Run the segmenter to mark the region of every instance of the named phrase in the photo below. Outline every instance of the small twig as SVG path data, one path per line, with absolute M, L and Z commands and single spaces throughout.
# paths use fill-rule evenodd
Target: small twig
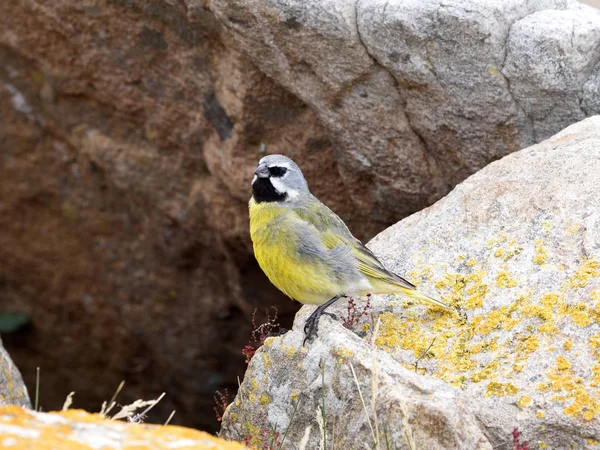
M 72 404 L 72 399 L 75 392 L 70 392 L 67 397 L 63 405 L 62 410 L 63 411 L 67 411 Z
M 416 361 L 414 365 L 415 367 L 415 372 L 418 372 L 418 365 L 420 361 L 424 358 L 432 347 L 435 342 L 437 338 L 437 337 L 438 336 L 434 337 L 432 341 L 428 347 L 421 355 Z
M 176 412 L 176 410 L 173 410 L 166 421 L 164 425 L 165 425 L 165 426 L 169 424 Z
M 326 415 L 325 402 L 325 377 L 324 373 L 325 371 L 324 361 L 322 360 L 320 361 L 322 380 L 322 390 L 321 388 L 322 396 L 322 408 L 321 412 L 322 416 L 322 431 L 323 446 L 323 450 L 327 450 L 326 427 L 327 423 L 325 413 Z
M 159 397 L 148 406 L 145 410 L 138 414 L 136 416 L 141 418 L 146 417 L 148 412 L 167 394 L 164 391 Z
M 306 426 L 304 434 L 300 441 L 299 445 L 298 450 L 305 450 L 309 439 L 312 426 Z
M 380 326 L 380 318 L 378 318 L 374 329 L 371 344 L 372 367 L 371 390 L 372 394 L 371 403 L 374 425 L 375 424 L 376 439 L 375 441 L 376 449 L 380 450 L 379 430 L 377 412 L 376 405 L 378 393 L 378 371 L 376 355 L 377 349 L 377 337 Z
M 126 381 L 122 380 L 112 397 L 109 403 L 104 402 L 101 409 L 99 415 L 103 417 L 107 417 L 109 412 L 113 409 L 116 404 L 116 399 L 118 395 L 124 386 L 125 382 Z
M 39 400 L 40 374 L 40 367 L 36 367 L 36 385 L 35 402 L 34 411 L 38 411 L 39 404 Z
M 350 368 L 356 385 L 358 389 L 359 396 L 365 413 L 372 436 L 374 442 L 378 442 L 375 436 L 375 432 L 371 423 L 371 422 L 366 404 L 364 399 L 362 393 L 359 382 L 354 369 L 352 363 L 350 363 Z
M 298 401 L 297 401 L 295 406 L 289 423 L 284 432 L 281 443 L 282 447 L 284 443 L 289 430 L 292 426 L 295 415 L 299 407 L 302 398 L 298 398 Z

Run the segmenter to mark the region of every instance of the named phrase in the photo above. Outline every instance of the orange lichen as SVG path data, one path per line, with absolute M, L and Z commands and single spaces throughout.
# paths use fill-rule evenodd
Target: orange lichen
M 159 449 L 176 448 L 186 450 L 196 449 L 227 450 L 241 450 L 247 448 L 240 444 L 222 440 L 207 433 L 182 427 L 133 424 L 105 419 L 98 415 L 79 410 L 70 410 L 57 413 L 42 413 L 29 411 L 17 406 L 0 406 L 0 438 L 3 442 L 8 438 L 14 448 L 33 448 L 41 450 L 60 449 L 87 450 L 99 447 L 98 443 L 103 441 L 107 435 L 111 435 L 111 440 L 119 442 L 123 448 L 150 449 Z

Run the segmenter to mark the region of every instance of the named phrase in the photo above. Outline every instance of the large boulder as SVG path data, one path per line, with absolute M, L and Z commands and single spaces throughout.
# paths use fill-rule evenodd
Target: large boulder
M 272 287 L 255 262 L 249 243 L 247 210 L 252 172 L 263 151 L 295 153 L 311 178 L 324 169 L 330 175 L 314 187 L 349 219 L 352 206 L 336 168 L 333 139 L 307 106 L 256 69 L 251 61 L 223 43 L 219 24 L 206 8 L 171 1 L 41 2 L 28 0 L 10 5 L 0 2 L 0 291 L 2 310 L 23 312 L 30 317 L 32 326 L 3 338 L 31 389 L 35 384 L 36 366 L 42 367 L 40 403 L 45 410 L 59 408 L 69 391 L 77 391 L 80 406 L 96 411 L 123 379 L 127 381 L 126 402 L 165 391 L 170 394 L 152 411 L 158 420 L 177 408 L 174 421 L 207 429 L 217 427 L 212 407 L 214 390 L 237 387 L 236 377 L 246 368 L 241 350 L 249 339 L 252 310 L 279 302 L 280 317 L 298 309 Z M 383 226 L 372 221 L 361 220 L 373 228 Z
M 404 449 L 419 448 L 440 450 L 447 449 L 471 449 L 492 450 L 466 400 L 454 389 L 441 381 L 416 374 L 406 369 L 391 356 L 328 318 L 321 320 L 318 339 L 306 347 L 302 347 L 304 322 L 308 316 L 306 309 L 302 309 L 295 322 L 293 331 L 280 338 L 269 338 L 252 359 L 234 403 L 229 406 L 223 420 L 220 436 L 231 440 L 244 440 L 256 448 L 262 448 L 275 434 L 282 449 L 296 449 L 310 426 L 308 448 L 393 448 Z
M 353 328 L 376 345 L 370 346 L 340 323 L 361 314 L 364 301 L 353 311 L 342 299 L 330 310 L 338 316 L 337 322 L 328 317 L 321 318 L 320 337 L 305 348 L 300 346 L 304 322 L 313 307 L 304 307 L 297 316 L 294 331 L 268 341 L 252 360 L 237 398 L 224 418 L 222 434 L 231 438 L 248 426 L 290 428 L 288 434 L 297 438 L 307 425 L 314 425 L 317 405 L 327 412 L 327 434 L 353 442 L 372 442 L 369 423 L 374 427 L 376 411 L 381 439 L 386 439 L 384 427 L 397 433 L 390 437 L 399 448 L 407 448 L 406 435 L 418 434 L 424 448 L 478 448 L 488 442 L 494 449 L 513 440 L 512 431 L 517 428 L 520 439 L 543 448 L 582 448 L 600 442 L 600 194 L 600 115 L 573 125 L 544 142 L 508 156 L 473 175 L 436 204 L 392 226 L 368 244 L 390 269 L 417 283 L 420 289 L 464 310 L 467 317 L 430 308 L 408 300 L 371 296 L 372 310 Z M 359 383 L 366 407 L 363 412 L 358 387 Z M 358 381 L 350 371 L 353 365 Z
M 372 216 L 390 218 L 396 213 L 404 215 L 444 195 L 451 187 L 490 162 L 542 140 L 584 117 L 599 113 L 597 98 L 600 63 L 600 15 L 573 0 L 496 1 L 482 0 L 368 0 L 210 0 L 209 6 L 232 35 L 239 46 L 264 71 L 312 107 L 344 146 L 338 162 L 359 207 L 372 211 Z
M 0 380 L 0 405 L 19 405 L 25 407 L 31 407 L 28 391 L 24 383 L 19 369 L 17 368 L 0 340 Z

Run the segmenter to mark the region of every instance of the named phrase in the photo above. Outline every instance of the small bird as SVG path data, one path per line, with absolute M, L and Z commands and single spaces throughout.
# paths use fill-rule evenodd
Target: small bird
M 255 256 L 261 268 L 276 287 L 288 296 L 304 304 L 319 305 L 307 320 L 304 328 L 305 342 L 318 331 L 318 322 L 325 309 L 341 297 L 371 294 L 404 294 L 446 309 L 453 309 L 449 306 L 417 291 L 415 286 L 403 278 L 387 270 L 372 252 L 353 236 L 341 218 L 310 193 L 307 183 L 299 167 L 288 157 L 281 155 L 269 155 L 260 159 L 252 184 L 252 197 L 249 202 L 250 230 Z

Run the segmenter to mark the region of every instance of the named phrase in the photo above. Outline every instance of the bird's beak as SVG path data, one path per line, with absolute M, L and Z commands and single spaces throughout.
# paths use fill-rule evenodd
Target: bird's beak
M 264 163 L 260 163 L 258 167 L 255 169 L 254 174 L 259 178 L 267 178 L 269 175 L 269 171 L 268 166 Z

